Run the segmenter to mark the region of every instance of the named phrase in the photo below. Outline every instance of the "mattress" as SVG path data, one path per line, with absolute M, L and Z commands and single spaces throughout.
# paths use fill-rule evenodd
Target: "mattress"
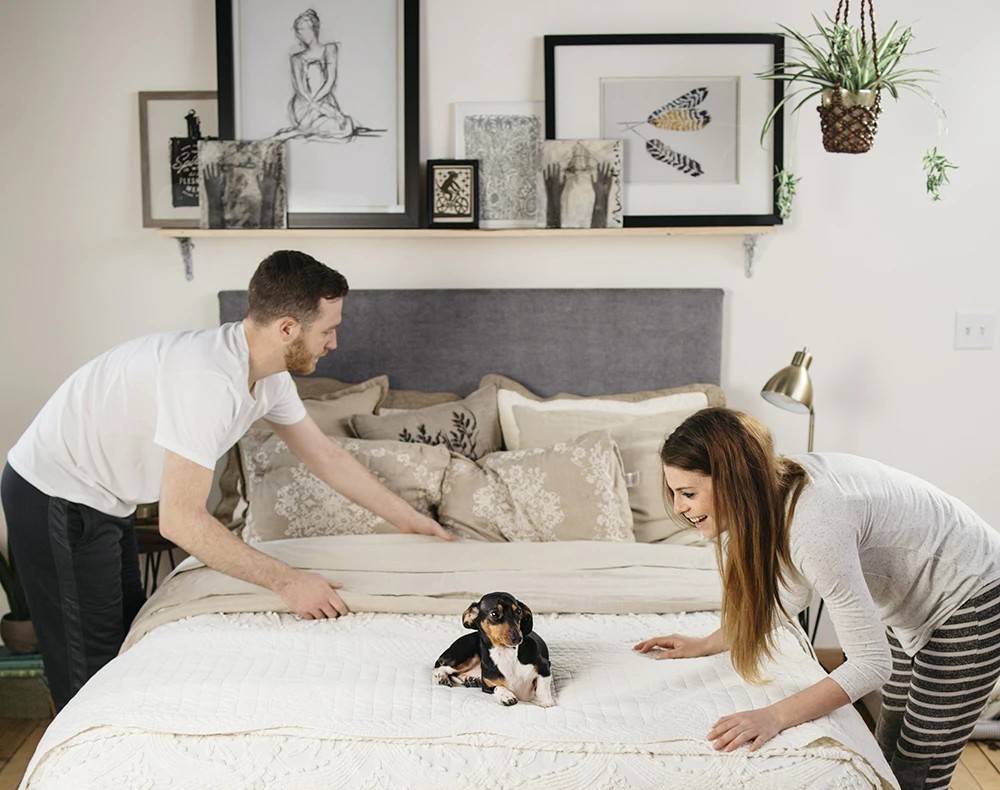
M 523 702 L 507 709 L 479 690 L 438 686 L 430 675 L 435 658 L 464 631 L 457 615 L 401 611 L 359 611 L 335 621 L 305 621 L 283 612 L 194 613 L 159 622 L 182 586 L 193 600 L 222 599 L 205 574 L 169 579 L 170 592 L 160 600 L 154 596 L 141 620 L 160 619 L 122 654 L 99 672 L 50 725 L 25 774 L 24 788 L 394 788 L 541 788 L 896 787 L 888 767 L 858 713 L 851 706 L 779 734 L 758 752 L 715 753 L 704 737 L 718 718 L 728 713 L 767 705 L 825 677 L 794 624 L 780 629 L 776 657 L 765 665 L 766 685 L 750 686 L 735 675 L 727 655 L 661 662 L 630 650 L 642 638 L 675 632 L 706 635 L 718 627 L 718 612 L 636 613 L 535 612 L 535 629 L 551 647 L 556 707 L 545 709 Z M 566 601 L 584 609 L 594 579 L 634 564 L 637 577 L 658 576 L 645 597 L 670 596 L 669 552 L 602 547 L 603 560 L 580 560 L 594 550 L 563 545 L 539 552 L 557 578 L 564 569 L 560 562 L 593 566 L 558 584 Z M 441 581 L 466 561 L 460 547 L 442 545 L 440 562 L 405 551 L 390 573 L 405 575 L 414 599 L 467 603 L 481 592 Z M 546 582 L 536 571 L 506 570 L 502 551 L 488 559 L 494 578 L 531 605 L 521 586 L 544 597 Z M 310 564 L 364 565 L 363 542 L 344 561 L 343 543 L 333 542 L 327 555 L 310 546 Z M 418 608 L 386 580 L 398 609 Z M 426 579 L 413 578 L 412 561 L 426 568 Z M 545 599 L 547 608 L 570 608 L 553 597 Z M 682 551 L 683 565 L 698 564 Z M 622 590 L 625 600 L 639 590 Z

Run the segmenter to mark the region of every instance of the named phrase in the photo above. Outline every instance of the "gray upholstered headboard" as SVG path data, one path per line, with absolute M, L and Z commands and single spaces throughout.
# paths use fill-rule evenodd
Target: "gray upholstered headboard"
M 388 374 L 391 388 L 466 393 L 474 391 L 483 375 L 494 372 L 511 377 L 545 398 L 560 392 L 590 395 L 657 389 L 691 383 L 720 383 L 723 290 L 719 289 L 450 289 L 442 290 L 352 290 L 345 301 L 338 349 L 321 359 L 316 374 L 356 383 L 379 374 Z M 246 291 L 224 291 L 219 294 L 221 323 L 243 319 L 247 310 Z

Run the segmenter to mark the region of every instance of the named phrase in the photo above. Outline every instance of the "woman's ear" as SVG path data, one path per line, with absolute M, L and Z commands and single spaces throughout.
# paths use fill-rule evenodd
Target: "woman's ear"
M 526 636 L 533 631 L 533 614 L 529 607 L 528 607 L 518 600 L 517 604 L 521 610 L 520 627 L 523 636 Z
M 477 629 L 477 623 L 480 611 L 478 602 L 474 602 L 464 611 L 462 618 L 463 625 L 467 628 L 473 630 Z

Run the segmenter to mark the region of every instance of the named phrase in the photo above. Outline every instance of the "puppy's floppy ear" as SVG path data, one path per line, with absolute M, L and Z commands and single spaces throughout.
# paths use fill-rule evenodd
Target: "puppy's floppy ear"
M 521 609 L 520 628 L 523 636 L 526 636 L 533 631 L 533 614 L 529 607 L 517 600 L 517 606 Z
M 478 602 L 474 602 L 463 612 L 462 621 L 464 626 L 469 629 L 476 630 L 477 628 L 477 622 L 480 611 Z

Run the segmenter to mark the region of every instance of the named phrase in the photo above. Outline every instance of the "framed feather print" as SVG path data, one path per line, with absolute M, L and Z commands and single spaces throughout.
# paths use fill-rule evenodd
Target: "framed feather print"
M 623 164 L 621 189 L 624 227 L 677 226 L 749 226 L 782 224 L 776 205 L 776 174 L 783 168 L 783 118 L 780 112 L 764 141 L 758 136 L 765 119 L 783 96 L 782 83 L 763 81 L 755 76 L 783 60 L 783 37 L 767 34 L 640 34 L 545 36 L 546 106 L 546 137 L 550 140 L 590 139 L 621 140 Z

